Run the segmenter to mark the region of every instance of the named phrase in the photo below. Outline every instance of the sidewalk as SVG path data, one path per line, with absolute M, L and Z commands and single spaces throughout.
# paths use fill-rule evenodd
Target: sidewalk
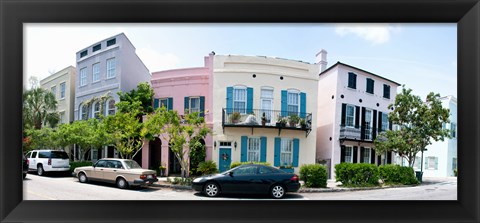
M 352 191 L 368 190 L 381 189 L 403 187 L 408 187 L 419 186 L 417 185 L 410 185 L 388 186 L 369 187 L 361 188 L 349 188 L 341 187 L 341 183 L 333 180 L 327 180 L 327 188 L 306 188 L 302 187 L 297 193 L 305 193 L 328 192 Z M 158 187 L 171 188 L 181 190 L 192 190 L 191 186 L 174 185 L 167 182 L 167 177 L 160 177 L 158 182 L 154 183 L 151 187 Z M 423 182 L 419 185 L 435 184 L 452 181 L 456 181 L 458 179 L 455 177 L 423 177 Z M 299 182 L 303 185 L 303 181 Z

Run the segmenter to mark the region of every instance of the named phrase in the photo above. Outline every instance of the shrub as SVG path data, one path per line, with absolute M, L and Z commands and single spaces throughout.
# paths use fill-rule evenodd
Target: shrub
M 174 177 L 172 181 L 170 178 L 167 178 L 167 182 L 171 183 L 172 184 L 176 185 L 191 186 L 192 184 L 193 179 L 191 178 L 187 178 L 175 177 L 175 179 Z
M 416 178 L 415 173 L 412 167 L 404 167 L 397 165 L 387 164 L 389 165 L 383 165 L 378 167 L 380 177 L 386 185 L 387 184 L 401 184 L 405 185 L 418 184 L 418 182 Z
M 70 172 L 73 172 L 75 168 L 80 167 L 87 166 L 91 166 L 94 164 L 90 161 L 73 161 L 75 162 L 70 162 Z
M 230 169 L 231 169 L 244 164 L 258 164 L 267 166 L 271 166 L 271 164 L 267 162 L 233 162 L 232 164 L 231 162 Z
M 326 187 L 327 185 L 327 172 L 326 168 L 322 165 L 318 164 L 305 164 L 307 165 L 302 165 L 300 168 L 300 179 L 304 181 L 306 187 Z
M 215 162 L 210 160 L 211 161 L 202 162 L 198 165 L 197 172 L 198 173 L 200 173 L 202 175 L 206 175 L 216 173 L 218 172 L 218 170 Z
M 336 165 L 335 166 L 336 182 L 341 182 L 343 186 L 361 187 L 364 186 L 374 186 L 378 185 L 379 175 L 377 166 L 373 164 L 359 163 L 341 163 Z

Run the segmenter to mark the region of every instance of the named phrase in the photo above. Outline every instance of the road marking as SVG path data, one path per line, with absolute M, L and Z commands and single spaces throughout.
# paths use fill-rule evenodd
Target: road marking
M 41 197 L 42 197 L 46 199 L 53 200 L 57 200 L 57 199 L 44 195 L 33 192 L 29 190 L 27 190 L 27 194 L 28 193 Z

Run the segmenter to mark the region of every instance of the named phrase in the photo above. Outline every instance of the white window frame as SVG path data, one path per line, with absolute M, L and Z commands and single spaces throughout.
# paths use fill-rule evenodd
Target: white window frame
M 55 85 L 51 87 L 51 91 L 54 96 L 55 100 L 56 98 L 56 85 Z
M 115 57 L 106 60 L 106 79 L 115 78 L 116 74 L 116 59 Z
M 101 106 L 100 102 L 95 102 L 92 107 L 92 118 L 99 118 L 101 107 Z M 97 111 L 97 107 L 98 105 L 98 109 Z
M 259 115 L 262 117 L 264 112 L 268 123 L 272 123 L 274 120 L 273 121 L 274 95 L 274 88 L 268 87 L 262 87 L 261 90 L 261 94 L 260 96 L 262 113 Z M 267 109 L 263 107 L 263 105 L 267 105 L 268 103 L 270 107 L 270 109 Z M 266 94 L 266 92 L 271 92 L 271 96 L 270 93 Z
M 100 80 L 100 63 L 96 63 L 92 65 L 92 83 L 99 82 Z
M 85 105 L 81 105 L 80 110 L 80 120 L 87 120 L 88 118 L 88 109 L 87 105 L 83 104 Z
M 457 138 L 457 130 L 456 123 L 452 122 L 451 124 L 450 122 L 450 126 L 451 134 L 452 138 Z
M 300 91 L 295 89 L 292 89 L 287 91 L 287 111 L 289 115 L 290 115 L 294 114 L 299 115 L 300 109 Z M 296 109 L 293 108 L 296 106 Z
M 345 162 L 349 163 L 353 163 L 353 146 L 345 146 Z M 348 157 L 349 159 L 346 158 Z
M 243 86 L 234 86 L 233 89 L 233 94 L 232 103 L 233 112 L 240 112 L 240 114 L 246 114 L 247 100 L 247 88 Z M 236 107 L 236 103 L 243 103 L 244 105 L 244 107 L 242 108 L 238 108 Z M 243 92 L 243 95 L 238 95 L 237 96 L 237 92 Z M 242 97 L 243 96 L 243 99 Z
M 167 110 L 168 110 L 168 98 L 163 98 L 159 99 L 159 105 L 158 105 L 160 109 L 162 107 L 162 103 L 164 105 Z
M 381 125 L 382 127 L 382 131 L 387 131 L 389 128 L 389 126 L 388 113 L 382 113 L 382 121 Z
M 367 122 L 368 122 L 368 125 L 365 126 L 365 138 L 366 140 L 370 140 L 374 137 L 372 137 L 373 117 L 373 110 L 368 108 L 365 108 L 365 118 L 364 123 Z M 367 114 L 370 113 L 370 120 L 367 120 L 368 119 Z
M 364 156 L 362 157 L 362 161 L 365 163 L 371 163 L 371 148 L 365 147 L 364 148 Z
M 433 156 L 430 156 L 426 157 L 426 162 L 425 169 L 433 170 L 437 170 L 436 166 L 435 165 L 436 162 L 435 162 L 438 158 Z
M 281 138 L 280 153 L 280 161 L 282 166 L 287 165 L 293 165 L 293 139 L 285 138 Z
M 114 115 L 116 112 L 115 100 L 113 99 L 112 99 L 108 101 L 106 105 L 107 109 L 106 110 L 106 115 Z M 110 103 L 113 102 L 113 108 L 110 107 Z M 110 112 L 113 111 L 112 113 Z
M 66 90 L 66 82 L 62 82 L 61 84 L 60 82 L 60 99 L 64 99 L 65 98 Z
M 85 66 L 84 68 L 80 69 L 80 86 L 85 86 L 87 83 L 87 71 Z
M 355 111 L 356 107 L 352 105 L 348 104 L 346 105 L 345 118 L 345 126 L 351 128 L 355 128 L 355 117 L 356 119 Z M 350 124 L 349 120 L 349 116 L 350 117 L 348 113 L 350 107 L 351 108 L 352 108 L 353 113 L 351 117 L 351 125 L 348 124 Z
M 200 97 L 189 97 L 189 112 L 191 113 L 196 112 L 200 112 Z M 192 107 L 193 103 L 192 103 L 195 99 L 198 102 L 196 107 Z M 167 102 L 168 104 L 168 99 Z M 167 107 L 168 109 L 168 106 Z
M 260 138 L 248 138 L 247 151 L 247 161 L 250 162 L 260 162 L 261 148 L 261 142 Z

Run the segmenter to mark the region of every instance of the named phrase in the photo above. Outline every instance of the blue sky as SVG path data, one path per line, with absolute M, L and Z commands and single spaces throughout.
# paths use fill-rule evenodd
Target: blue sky
M 213 50 L 218 55 L 230 54 L 277 57 L 315 63 L 315 54 L 322 49 L 327 50 L 328 67 L 339 61 L 363 69 L 405 85 L 423 98 L 431 91 L 439 93 L 443 96 L 452 95 L 457 96 L 457 28 L 455 23 L 445 24 L 265 24 L 96 24 L 35 24 L 24 24 L 24 76 L 26 81 L 31 75 L 41 79 L 70 65 L 75 66 L 75 53 L 80 50 L 94 43 L 122 32 L 126 34 L 136 48 L 137 53 L 151 72 L 177 68 L 203 66 L 203 57 Z

